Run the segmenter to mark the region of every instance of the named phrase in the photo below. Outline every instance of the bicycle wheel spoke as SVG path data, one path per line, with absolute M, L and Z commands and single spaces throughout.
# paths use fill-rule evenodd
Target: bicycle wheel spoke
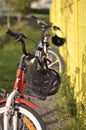
M 57 65 L 58 64 L 59 66 L 58 61 L 57 59 L 56 61 L 55 61 L 48 65 L 49 68 L 55 66 L 53 65 Z
M 23 117 L 23 121 L 27 127 L 28 129 L 29 130 L 36 130 L 35 126 L 33 124 L 27 117 Z
M 48 66 L 50 69 L 54 69 L 56 71 L 61 73 L 63 70 L 63 64 L 64 66 L 63 60 L 61 56 L 58 51 L 54 48 L 49 48 L 47 53 L 47 57 L 50 61 L 49 63 L 48 61 Z

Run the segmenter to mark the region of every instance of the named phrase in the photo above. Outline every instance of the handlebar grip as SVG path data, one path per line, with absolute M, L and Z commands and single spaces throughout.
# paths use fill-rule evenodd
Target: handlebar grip
M 46 26 L 47 24 L 45 21 L 40 18 L 37 17 L 32 15 L 31 18 L 37 22 L 37 24 L 43 25 Z
M 6 29 L 6 33 L 15 38 L 16 38 L 18 34 L 9 29 Z
M 6 33 L 13 37 L 16 41 L 20 41 L 24 39 L 25 38 L 26 40 L 27 37 L 22 33 L 18 33 L 11 31 L 13 30 L 7 29 L 6 28 Z

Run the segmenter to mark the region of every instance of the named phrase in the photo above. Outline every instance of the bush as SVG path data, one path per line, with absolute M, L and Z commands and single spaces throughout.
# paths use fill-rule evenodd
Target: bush
M 69 120 L 68 121 L 65 125 L 63 130 L 86 130 L 86 124 L 84 123 L 84 119 L 81 117 L 75 117 L 77 118 L 72 118 Z

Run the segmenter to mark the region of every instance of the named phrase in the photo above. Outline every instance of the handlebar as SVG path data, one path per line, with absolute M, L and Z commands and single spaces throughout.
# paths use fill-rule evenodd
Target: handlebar
M 60 30 L 61 31 L 60 27 L 55 26 L 51 23 L 47 23 L 42 19 L 35 16 L 30 17 L 37 22 L 37 24 L 41 25 L 43 27 L 41 28 L 47 29 L 51 27 L 55 30 Z
M 15 39 L 17 42 L 20 41 L 22 45 L 22 50 L 25 55 L 29 55 L 31 53 L 27 53 L 25 44 L 24 39 L 27 38 L 23 33 L 21 33 L 13 32 L 12 30 L 8 29 L 6 29 L 6 33 Z
M 52 25 L 52 23 L 47 24 L 45 21 L 40 18 L 39 18 L 35 16 L 30 17 L 38 23 L 36 24 L 38 24 L 47 29 L 48 27 L 49 29 Z

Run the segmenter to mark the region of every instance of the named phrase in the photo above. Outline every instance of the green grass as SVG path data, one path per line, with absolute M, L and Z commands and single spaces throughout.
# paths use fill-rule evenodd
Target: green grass
M 19 45 L 14 46 L 13 44 L 9 46 L 9 44 L 5 46 L 3 50 L 0 50 L 0 87 L 5 88 L 9 91 L 10 90 L 12 89 L 13 82 L 15 78 L 15 71 L 17 66 L 18 58 L 19 60 L 19 55 L 21 52 L 19 48 Z

